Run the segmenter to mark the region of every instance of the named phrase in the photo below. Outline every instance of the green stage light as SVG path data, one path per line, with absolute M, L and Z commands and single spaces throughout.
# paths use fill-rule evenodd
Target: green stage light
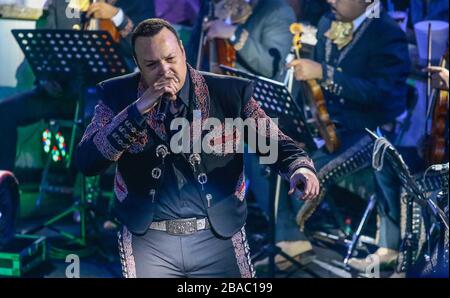
M 48 129 L 45 129 L 42 134 L 42 143 L 44 152 L 51 155 L 51 160 L 54 162 L 60 162 L 67 157 L 67 148 L 64 136 L 60 131 L 54 134 Z
M 50 151 L 51 141 L 51 137 L 52 135 L 48 128 L 42 134 L 42 138 L 43 148 L 45 153 L 49 153 Z

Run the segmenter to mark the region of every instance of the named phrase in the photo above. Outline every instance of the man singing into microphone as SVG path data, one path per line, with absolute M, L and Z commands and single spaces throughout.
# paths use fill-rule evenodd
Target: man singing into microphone
M 291 139 L 280 131 L 252 97 L 252 83 L 247 80 L 198 72 L 187 65 L 184 48 L 174 28 L 162 19 L 149 19 L 139 24 L 132 34 L 132 46 L 140 72 L 116 78 L 100 83 L 98 87 L 101 97 L 92 121 L 87 128 L 77 151 L 77 164 L 84 175 L 97 175 L 110 165 L 116 163 L 115 189 L 116 198 L 116 214 L 122 226 L 119 232 L 119 245 L 124 276 L 129 277 L 253 277 L 254 273 L 244 228 L 247 212 L 245 197 L 246 186 L 243 174 L 243 156 L 234 152 L 216 153 L 175 153 L 170 141 L 175 132 L 169 126 L 172 119 L 187 119 L 194 127 L 199 114 L 202 123 L 213 118 L 223 123 L 226 118 L 242 118 L 246 120 L 262 120 L 271 127 L 257 137 L 269 142 L 275 137 L 278 155 L 272 167 L 290 181 L 292 194 L 298 185 L 303 189 L 301 199 L 313 199 L 320 191 L 313 164 L 304 151 Z M 158 109 L 163 109 L 165 102 L 158 108 L 161 97 L 171 102 L 164 121 L 157 121 Z M 215 138 L 220 146 L 239 138 L 239 134 L 226 135 L 222 133 Z M 195 133 L 188 143 L 194 144 Z M 248 134 L 242 138 L 248 141 Z

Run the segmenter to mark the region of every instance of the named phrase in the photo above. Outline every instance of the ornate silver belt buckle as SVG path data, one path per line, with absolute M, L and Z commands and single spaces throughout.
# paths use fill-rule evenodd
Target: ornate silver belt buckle
M 188 235 L 197 232 L 197 221 L 194 217 L 189 219 L 170 220 L 166 222 L 166 230 L 168 234 L 175 235 Z

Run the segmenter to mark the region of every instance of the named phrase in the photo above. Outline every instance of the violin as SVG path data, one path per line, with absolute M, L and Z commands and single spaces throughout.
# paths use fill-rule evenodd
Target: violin
M 216 73 L 221 73 L 219 65 L 223 65 L 234 68 L 236 60 L 236 51 L 232 44 L 226 39 L 216 38 L 206 42 L 206 34 L 202 29 L 199 45 L 199 49 L 197 55 L 197 61 L 196 68 L 200 71 L 204 53 L 208 53 L 209 65 L 209 71 Z M 209 6 L 209 11 L 208 16 L 205 17 L 204 22 L 207 22 L 213 20 L 221 20 L 228 24 L 240 24 L 245 22 L 252 11 L 250 4 L 242 0 L 223 0 L 219 1 L 210 1 Z
M 330 117 L 329 112 L 328 112 L 324 95 L 320 86 L 316 80 L 307 80 L 306 85 L 302 88 L 305 93 L 305 97 L 309 102 L 318 132 L 325 142 L 325 146 L 329 153 L 333 153 L 339 149 L 341 144 L 337 136 L 335 126 Z M 293 36 L 292 49 L 297 59 L 300 59 L 300 51 L 302 47 L 301 39 L 302 31 L 302 25 L 299 23 L 293 23 L 290 27 L 290 31 Z
M 99 19 L 91 18 L 82 23 L 82 30 L 97 31 L 104 31 L 108 32 L 111 36 L 114 42 L 119 43 L 121 39 L 121 35 L 112 21 L 108 19 Z M 87 12 L 87 8 L 91 4 L 98 2 L 105 2 L 105 0 L 88 0 L 84 1 L 73 2 L 75 4 L 70 3 L 69 6 L 72 5 L 72 7 L 77 7 L 81 10 L 86 10 Z M 86 5 L 88 1 L 89 5 Z
M 448 91 L 444 90 L 438 90 L 434 89 L 431 97 L 432 99 L 432 107 L 431 130 L 427 140 L 426 157 L 427 163 L 430 165 L 444 163 L 446 158 L 445 152 L 448 144 L 446 144 L 446 126 L 448 117 L 449 99 Z M 440 66 L 448 69 L 449 50 L 447 49 L 440 62 Z

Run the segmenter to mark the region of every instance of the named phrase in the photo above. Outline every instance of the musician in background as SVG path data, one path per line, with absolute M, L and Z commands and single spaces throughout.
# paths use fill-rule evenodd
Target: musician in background
M 74 79 L 70 81 L 58 81 L 54 80 L 44 81 L 37 81 L 35 87 L 30 91 L 7 98 L 0 101 L 0 136 L 4 144 L 0 148 L 0 169 L 13 171 L 16 155 L 17 127 L 29 125 L 40 120 L 55 117 L 68 119 L 72 118 L 75 105 L 75 100 L 80 90 L 79 83 Z M 100 2 L 89 5 L 86 14 L 88 18 L 103 19 L 110 19 L 116 27 L 120 33 L 123 52 L 130 65 L 134 65 L 130 43 L 130 38 L 134 25 L 145 19 L 153 16 L 153 1 L 123 0 Z M 80 28 L 80 18 L 66 13 L 71 11 L 67 5 L 83 4 L 82 1 L 78 3 L 61 0 L 49 0 L 46 4 L 47 10 L 41 19 L 37 21 L 37 28 L 44 29 L 69 29 Z
M 241 7 L 250 13 L 243 15 L 239 25 L 228 24 L 223 20 L 212 20 L 205 24 L 202 29 L 207 30 L 206 34 L 208 39 L 219 38 L 226 39 L 230 41 L 236 51 L 236 68 L 258 75 L 273 79 L 280 79 L 278 76 L 284 65 L 284 59 L 289 52 L 291 44 L 290 39 L 289 25 L 296 20 L 293 10 L 283 0 L 241 0 Z M 199 21 L 203 21 L 207 8 L 203 8 L 203 15 L 200 15 Z M 198 44 L 198 38 L 193 37 L 191 44 Z M 217 1 L 226 7 L 228 0 Z M 187 53 L 191 56 L 190 60 L 192 61 L 193 49 Z
M 380 127 L 388 128 L 405 109 L 407 88 L 406 81 L 410 67 L 406 36 L 378 3 L 372 6 L 364 0 L 328 0 L 332 10 L 332 14 L 325 15 L 319 22 L 317 35 L 318 43 L 315 49 L 314 60 L 304 59 L 296 59 L 287 66 L 294 67 L 296 79 L 302 81 L 317 80 L 324 94 L 329 114 L 335 126 L 341 145 L 339 150 L 331 154 L 323 147 L 312 156 L 319 171 L 318 178 L 323 179 L 345 161 L 352 158 L 356 152 L 371 142 L 364 129 Z M 378 198 L 381 221 L 379 247 L 376 253 L 382 265 L 394 262 L 398 254 L 400 239 L 399 217 L 399 186 L 391 184 L 383 178 L 383 173 L 376 172 L 376 176 L 379 187 Z M 313 210 L 305 210 L 312 207 L 292 200 L 290 207 L 298 222 L 287 222 L 286 210 L 279 210 L 277 234 L 285 238 L 278 245 L 293 256 L 305 254 L 313 248 L 303 233 L 299 231 L 298 224 L 302 225 Z M 362 271 L 368 264 L 361 260 L 352 259 L 349 264 Z M 280 256 L 278 264 L 282 264 Z

